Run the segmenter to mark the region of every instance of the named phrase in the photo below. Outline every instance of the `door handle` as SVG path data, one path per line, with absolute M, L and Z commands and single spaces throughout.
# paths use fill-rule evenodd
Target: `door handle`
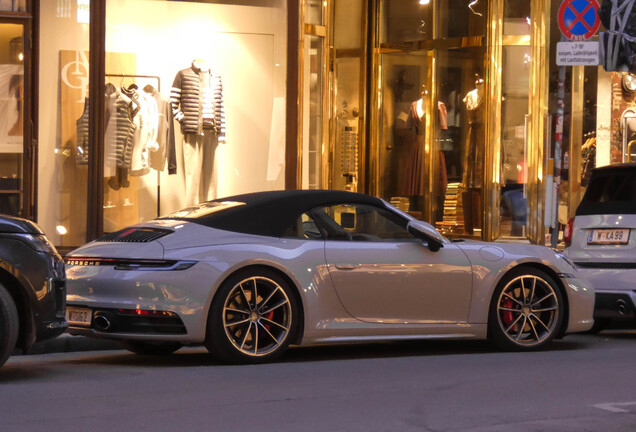
M 343 270 L 352 270 L 362 267 L 358 264 L 335 264 L 336 269 Z

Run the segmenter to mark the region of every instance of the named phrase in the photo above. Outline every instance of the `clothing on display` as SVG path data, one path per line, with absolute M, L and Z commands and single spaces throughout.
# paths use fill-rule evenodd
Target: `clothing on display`
M 474 228 L 481 229 L 481 210 L 482 206 L 481 199 L 481 189 L 483 181 L 483 164 L 485 148 L 485 134 L 483 120 L 483 79 L 476 75 L 475 88 L 468 93 L 463 100 L 468 114 L 468 130 L 464 156 L 464 172 L 462 184 L 462 201 L 465 231 L 472 236 Z
M 163 171 L 167 161 L 169 174 L 176 174 L 177 170 L 174 127 L 172 108 L 170 100 L 161 94 L 151 85 L 147 85 L 142 89 L 154 99 L 157 107 L 157 132 L 156 137 L 157 149 L 150 152 L 150 167 L 158 171 Z
M 183 150 L 185 182 L 185 189 L 186 206 L 191 206 L 209 200 L 214 199 L 216 194 L 216 160 L 215 156 L 218 143 L 217 137 L 211 134 L 200 135 L 192 134 L 186 134 L 184 138 Z
M 421 196 L 426 194 L 426 182 L 424 166 L 424 160 L 425 130 L 426 129 L 424 120 L 426 107 L 427 92 L 423 89 L 422 94 L 422 98 L 411 103 L 406 125 L 410 132 L 408 144 L 408 157 L 401 188 L 401 194 L 407 196 Z
M 174 80 L 170 98 L 174 117 L 180 124 L 184 139 L 183 150 L 185 174 L 186 199 L 187 205 L 194 205 L 216 197 L 216 180 L 215 157 L 217 145 L 226 141 L 226 132 L 222 82 L 220 76 L 212 72 L 209 66 L 202 59 L 195 59 L 190 67 L 179 71 Z
M 222 81 L 220 76 L 212 72 L 203 60 L 194 60 L 191 66 L 178 72 L 174 80 L 171 92 L 171 99 L 174 118 L 181 124 L 181 130 L 184 135 L 191 134 L 203 135 L 207 131 L 214 131 L 220 143 L 225 143 L 226 131 Z
M 582 161 L 581 182 L 581 186 L 587 186 L 591 177 L 592 170 L 596 164 L 596 137 L 594 132 L 589 134 L 585 134 L 589 136 L 588 137 L 581 148 L 582 152 Z

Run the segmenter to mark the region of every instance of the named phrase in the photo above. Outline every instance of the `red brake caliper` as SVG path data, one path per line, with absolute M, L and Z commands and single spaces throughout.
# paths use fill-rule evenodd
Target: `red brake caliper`
M 262 316 L 266 319 L 271 321 L 274 315 L 274 311 L 271 311 Z M 264 327 L 269 331 L 271 327 L 271 324 L 264 324 Z
M 502 316 L 502 321 L 503 319 L 505 325 L 508 326 L 512 323 L 514 319 L 513 314 L 511 311 L 503 311 Z M 513 307 L 513 303 L 510 299 L 506 298 L 502 301 L 502 307 L 508 308 L 512 308 Z

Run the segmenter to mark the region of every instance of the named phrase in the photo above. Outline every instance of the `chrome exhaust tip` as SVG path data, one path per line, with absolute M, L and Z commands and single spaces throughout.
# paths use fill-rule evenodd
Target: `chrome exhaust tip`
M 106 331 L 111 327 L 111 323 L 109 319 L 102 313 L 98 312 L 97 314 L 96 312 L 93 322 L 95 328 L 101 331 Z
M 627 304 L 622 300 L 618 300 L 617 303 L 617 309 L 618 313 L 622 316 L 626 314 L 627 312 Z

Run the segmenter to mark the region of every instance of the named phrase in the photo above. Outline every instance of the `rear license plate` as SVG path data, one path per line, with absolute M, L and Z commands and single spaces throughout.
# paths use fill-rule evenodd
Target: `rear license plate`
M 630 229 L 592 229 L 589 234 L 587 244 L 593 245 L 594 244 L 600 245 L 609 244 L 627 244 L 629 240 Z
M 92 310 L 88 308 L 67 307 L 66 312 L 66 320 L 70 325 L 91 326 Z

